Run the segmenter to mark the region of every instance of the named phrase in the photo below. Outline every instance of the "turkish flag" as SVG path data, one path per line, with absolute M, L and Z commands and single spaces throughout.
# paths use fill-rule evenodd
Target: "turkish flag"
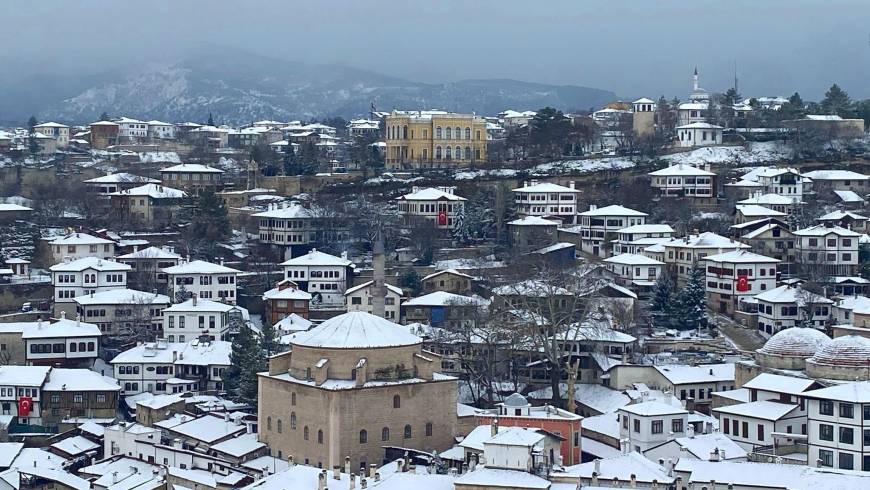
M 736 289 L 739 292 L 745 292 L 750 290 L 750 287 L 747 276 L 738 276 L 737 280 Z
M 21 396 L 18 400 L 18 416 L 28 416 L 32 408 L 33 403 L 32 401 L 32 397 L 28 396 Z
M 438 215 L 438 222 L 439 226 L 443 226 L 447 225 L 447 215 L 446 211 L 442 210 L 441 210 Z

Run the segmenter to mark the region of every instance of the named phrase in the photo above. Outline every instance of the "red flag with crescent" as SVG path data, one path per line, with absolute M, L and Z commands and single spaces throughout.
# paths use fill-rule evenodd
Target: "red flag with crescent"
M 441 210 L 438 215 L 438 222 L 439 226 L 446 226 L 447 224 L 447 215 L 446 211 L 442 210 Z
M 32 401 L 32 397 L 28 396 L 21 396 L 18 400 L 18 416 L 28 416 L 32 409 L 33 402 Z
M 737 280 L 736 289 L 739 292 L 745 292 L 750 290 L 750 287 L 747 276 L 738 276 Z

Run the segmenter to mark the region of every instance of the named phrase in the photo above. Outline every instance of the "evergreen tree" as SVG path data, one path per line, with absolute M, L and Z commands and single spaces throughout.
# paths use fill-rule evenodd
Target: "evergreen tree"
M 223 239 L 229 236 L 231 232 L 230 224 L 225 203 L 222 199 L 211 191 L 205 191 L 197 198 L 195 206 L 194 214 L 191 218 L 190 227 L 192 236 L 199 240 L 203 240 L 207 243 L 213 243 Z
M 824 98 L 821 103 L 821 107 L 823 111 L 828 114 L 846 117 L 850 115 L 852 108 L 852 102 L 847 93 L 840 88 L 837 84 L 833 84 L 826 93 Z
M 671 305 L 673 293 L 673 282 L 671 278 L 668 274 L 662 274 L 656 281 L 652 294 L 650 305 L 653 311 L 666 312 L 671 308 Z
M 682 323 L 685 328 L 697 328 L 706 317 L 705 284 L 705 272 L 703 267 L 699 265 L 695 265 L 689 272 L 689 277 L 685 287 L 677 293 L 676 301 L 674 305 L 674 314 Z
M 107 112 L 103 111 L 100 116 L 99 119 L 99 120 L 103 121 L 107 121 L 110 119 L 110 115 Z
M 28 151 L 30 155 L 34 155 L 38 154 L 40 150 L 40 146 L 36 137 L 36 132 L 35 127 L 38 123 L 37 119 L 33 116 L 31 116 L 28 121 Z
M 279 342 L 278 341 L 278 330 L 270 323 L 268 322 L 263 325 L 259 341 L 260 347 L 265 359 L 267 359 L 273 355 L 281 351 Z
M 421 288 L 421 279 L 418 273 L 412 268 L 410 268 L 403 273 L 399 278 L 399 286 L 406 292 L 412 293 L 412 297 L 417 295 Z
M 740 94 L 736 90 L 736 89 L 732 87 L 727 90 L 722 96 L 722 104 L 726 106 L 731 106 L 740 102 L 741 98 Z
M 262 350 L 252 330 L 245 325 L 240 325 L 237 334 L 233 340 L 229 367 L 225 369 L 222 377 L 224 388 L 234 400 L 256 407 L 257 403 L 257 373 L 265 369 L 265 358 Z
M 215 125 L 212 113 L 210 111 L 209 113 L 207 123 L 208 126 L 213 126 Z
M 175 294 L 174 303 L 181 303 L 185 301 L 189 298 L 190 294 L 183 283 L 180 288 L 176 290 Z

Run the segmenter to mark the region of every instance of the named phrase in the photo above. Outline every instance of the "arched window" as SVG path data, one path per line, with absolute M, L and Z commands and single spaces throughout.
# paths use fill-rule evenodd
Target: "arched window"
M 452 128 L 448 127 L 445 130 L 445 138 L 448 139 L 452 139 Z
M 290 421 L 291 426 L 291 430 L 296 430 L 297 426 L 297 417 L 295 413 L 296 412 L 291 412 Z
M 448 160 L 452 158 L 452 151 L 450 146 L 446 146 L 445 149 L 445 159 L 449 159 Z
M 359 431 L 359 440 L 360 444 L 364 444 L 367 443 L 367 431 L 364 429 Z
M 411 425 L 405 425 L 404 430 L 404 438 L 406 439 L 410 439 L 412 436 L 412 430 Z
M 435 158 L 439 160 L 442 158 L 442 147 L 440 146 L 436 146 L 435 151 Z
M 462 151 L 461 147 L 457 146 L 455 148 L 455 157 L 457 160 L 462 158 Z
M 296 406 L 296 394 L 297 393 L 293 392 L 291 394 L 291 406 Z
M 471 129 L 470 127 L 466 127 L 465 130 L 465 139 L 467 140 L 471 140 Z
M 305 441 L 309 440 L 309 430 L 308 426 L 304 426 L 303 433 L 303 437 Z
M 323 432 L 322 430 L 318 430 L 317 436 L 317 440 L 318 444 L 323 444 Z
M 384 427 L 382 430 L 382 441 L 389 441 L 390 433 L 390 432 L 388 427 Z
M 441 139 L 442 137 L 442 129 L 439 125 L 437 128 L 436 126 L 435 139 Z
M 403 139 L 408 139 L 408 126 L 406 125 L 404 126 L 403 127 Z
M 396 409 L 397 409 L 401 407 L 401 399 L 399 395 L 398 394 L 393 396 L 393 408 Z
M 267 430 L 271 431 L 272 429 L 272 418 L 273 417 L 269 416 L 267 418 Z
M 455 139 L 461 139 L 462 136 L 461 129 L 460 127 L 456 127 L 455 130 Z
M 428 436 L 432 436 L 433 432 L 433 425 L 431 422 L 427 422 L 425 426 L 425 435 Z
M 278 433 L 282 433 L 282 420 L 279 418 L 277 421 L 277 431 Z
M 471 160 L 472 156 L 471 146 L 466 146 L 464 152 L 464 158 L 467 160 Z

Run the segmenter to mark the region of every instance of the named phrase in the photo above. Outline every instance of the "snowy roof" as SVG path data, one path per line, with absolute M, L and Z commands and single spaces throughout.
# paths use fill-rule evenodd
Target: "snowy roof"
M 290 259 L 280 264 L 283 266 L 342 266 L 346 267 L 351 265 L 352 262 L 343 257 L 339 257 L 322 252 L 312 248 L 308 253 Z
M 355 292 L 363 289 L 368 287 L 373 284 L 373 281 L 368 281 L 348 289 L 345 291 L 344 295 L 347 296 Z M 384 284 L 387 290 L 401 296 L 403 293 L 402 289 L 395 286 L 388 284 Z
M 0 385 L 5 386 L 33 386 L 38 387 L 43 384 L 48 373 L 51 368 L 47 366 L 0 366 Z
M 704 257 L 704 260 L 715 262 L 740 264 L 751 263 L 779 263 L 780 260 L 751 252 L 741 249 L 708 256 Z
M 88 269 L 93 269 L 97 271 L 105 271 L 109 272 L 116 271 L 130 271 L 132 266 L 111 260 L 94 257 L 85 257 L 68 262 L 62 262 L 50 267 L 51 272 L 79 272 Z
M 103 334 L 97 325 L 95 324 L 62 318 L 53 323 L 38 323 L 34 326 L 25 330 L 22 334 L 22 339 L 60 338 L 99 337 Z
M 308 331 L 297 334 L 290 342 L 294 345 L 323 348 L 344 349 L 376 348 L 414 345 L 422 342 L 421 338 L 410 333 L 405 327 L 366 312 L 358 311 L 345 313 L 329 319 Z
M 164 168 L 159 170 L 161 172 L 177 172 L 200 173 L 224 173 L 223 170 L 200 164 L 180 164 L 173 166 Z
M 117 381 L 113 378 L 109 377 L 88 369 L 62 368 L 54 368 L 48 373 L 48 378 L 43 385 L 43 389 L 49 391 L 69 391 L 76 392 L 99 391 L 120 391 L 120 387 Z
M 474 279 L 474 277 L 470 275 L 460 272 L 454 269 L 447 269 L 443 270 L 437 271 L 422 278 L 421 282 L 435 277 L 439 275 L 447 273 L 456 275 L 470 279 Z
M 691 248 L 750 248 L 750 246 L 730 239 L 712 232 L 705 232 L 698 235 L 690 235 L 686 237 L 676 238 L 662 244 L 665 247 Z
M 533 447 L 545 438 L 546 434 L 539 432 L 535 429 L 520 427 L 509 427 L 504 431 L 500 431 L 494 436 L 484 442 L 484 445 L 489 444 L 513 446 L 518 446 Z
M 781 419 L 797 408 L 797 405 L 783 403 L 776 401 L 765 400 L 763 401 L 756 401 L 713 408 L 713 412 L 774 421 Z
M 290 286 L 283 289 L 276 287 L 264 292 L 262 296 L 263 300 L 293 300 L 310 301 L 312 297 L 311 294 L 297 288 Z
M 562 472 L 554 471 L 551 476 L 558 477 L 562 475 L 590 479 L 598 466 L 598 475 L 599 481 L 606 482 L 617 478 L 621 481 L 629 481 L 633 474 L 638 482 L 651 483 L 654 479 L 661 485 L 667 485 L 673 482 L 675 478 L 669 475 L 666 469 L 643 456 L 637 452 L 632 452 L 612 458 L 608 458 L 567 467 Z
M 868 217 L 850 211 L 836 210 L 829 213 L 823 215 L 816 220 L 819 221 L 838 221 L 845 218 L 850 218 L 854 220 L 868 220 Z
M 641 416 L 656 416 L 680 414 L 689 413 L 680 407 L 675 407 L 669 404 L 658 401 L 648 401 L 635 404 L 631 404 L 622 407 L 618 410 Z
M 743 448 L 728 437 L 721 433 L 716 432 L 705 434 L 697 434 L 691 437 L 681 437 L 674 439 L 677 444 L 699 459 L 706 460 L 710 458 L 711 454 L 717 451 L 724 454 L 727 459 L 741 459 L 747 457 L 747 453 Z
M 50 447 L 71 456 L 77 456 L 86 452 L 100 448 L 101 446 L 81 436 L 74 436 L 62 440 L 51 445 Z
M 175 253 L 165 249 L 153 246 L 152 246 L 137 251 L 116 257 L 119 259 L 152 259 L 156 260 L 161 259 L 181 259 L 181 256 Z
M 735 365 L 732 363 L 724 364 L 703 364 L 695 366 L 689 365 L 675 365 L 655 366 L 656 370 L 673 384 L 677 385 L 713 382 L 732 381 L 735 379 Z
M 753 181 L 745 179 L 741 179 L 741 180 L 725 183 L 724 186 L 729 187 L 763 187 L 763 184 Z
M 153 426 L 166 430 L 194 439 L 208 443 L 221 439 L 234 434 L 242 433 L 246 431 L 245 425 L 239 425 L 235 422 L 231 420 L 228 421 L 221 417 L 206 414 L 202 416 L 194 418 L 188 415 L 176 415 L 169 419 L 153 423 Z
M 437 291 L 432 293 L 410 299 L 401 304 L 405 306 L 463 306 L 480 305 L 484 302 L 479 298 L 460 295 L 443 291 Z
M 151 198 L 158 199 L 170 198 L 177 199 L 183 198 L 187 196 L 185 192 L 180 190 L 153 183 L 149 183 L 144 185 L 111 193 L 108 195 L 117 196 L 127 196 L 142 197 L 146 196 Z
M 398 200 L 432 201 L 438 200 L 459 201 L 466 201 L 467 199 L 445 191 L 435 188 L 426 188 L 399 197 Z
M 831 300 L 811 292 L 802 289 L 798 287 L 793 287 L 789 285 L 783 285 L 776 288 L 766 291 L 755 296 L 757 300 L 772 303 L 803 303 L 807 300 L 817 303 L 829 304 L 833 303 Z
M 756 204 L 746 204 L 744 205 L 736 205 L 735 207 L 738 212 L 747 217 L 755 217 L 759 216 L 766 217 L 783 217 L 787 214 L 779 211 L 778 211 Z
M 870 298 L 860 295 L 855 295 L 851 296 L 846 296 L 836 301 L 836 307 L 847 310 L 860 312 L 861 313 L 870 312 Z
M 16 468 L 20 473 L 37 477 L 46 480 L 59 483 L 63 486 L 76 490 L 89 490 L 91 486 L 90 482 L 72 474 L 63 469 L 59 469 L 37 465 L 30 467 L 19 466 Z
M 8 468 L 21 451 L 24 445 L 23 443 L 13 442 L 2 442 L 0 445 L 0 467 L 4 468 Z
M 195 303 L 193 297 L 181 303 L 174 304 L 163 310 L 165 312 L 182 312 L 180 313 L 197 312 L 203 313 L 216 312 L 225 313 L 235 310 L 240 312 L 243 318 L 249 317 L 247 309 L 236 305 L 232 305 L 207 299 L 197 298 Z
M 813 180 L 867 180 L 868 176 L 849 170 L 816 170 L 814 171 L 805 172 L 803 175 Z
M 664 265 L 664 263 L 646 256 L 638 254 L 624 253 L 619 255 L 608 258 L 604 260 L 605 262 L 618 264 L 631 265 Z
M 617 233 L 623 234 L 644 233 L 673 233 L 674 229 L 670 225 L 664 224 L 639 224 L 617 230 Z
M 54 122 L 48 122 L 39 124 L 32 126 L 35 128 L 68 128 L 69 126 Z
M 81 305 L 135 305 L 158 304 L 169 304 L 171 302 L 168 296 L 156 293 L 147 292 L 123 288 L 125 289 L 115 289 L 76 297 L 75 302 Z
M 98 437 L 104 437 L 106 427 L 90 420 L 81 424 L 78 428 L 81 431 L 85 433 L 91 434 Z
M 273 325 L 282 332 L 295 332 L 308 330 L 314 323 L 302 317 L 295 313 L 292 313 Z
M 669 166 L 663 169 L 648 173 L 651 176 L 715 176 L 715 173 L 690 165 L 682 163 L 677 163 L 679 164 Z
M 258 450 L 267 445 L 257 440 L 257 434 L 251 433 L 246 434 L 212 445 L 210 449 L 236 457 L 240 457 Z
M 769 373 L 762 373 L 743 385 L 743 388 L 795 395 L 799 395 L 803 393 L 816 382 L 812 379 L 800 378 Z
M 203 343 L 194 340 L 189 342 L 168 342 L 164 341 L 150 342 L 129 349 L 115 356 L 109 363 L 114 364 L 164 364 L 197 365 L 203 366 L 210 365 L 230 365 L 231 342 L 225 341 L 214 341 Z M 177 356 L 172 355 L 177 352 Z
M 829 366 L 852 367 L 863 369 L 866 367 L 870 358 L 870 339 L 857 335 L 848 335 L 835 338 L 821 347 L 807 362 L 814 364 Z
M 251 215 L 255 217 L 267 218 L 290 219 L 299 219 L 312 218 L 313 216 L 310 210 L 296 203 L 292 203 L 288 206 L 280 207 Z
M 648 216 L 648 214 L 632 209 L 624 207 L 620 205 L 608 205 L 610 206 L 599 207 L 595 209 L 591 209 L 577 214 L 581 216 L 634 216 L 639 217 L 644 216 Z
M 856 403 L 870 403 L 870 381 L 862 381 L 860 382 L 846 383 L 810 391 L 805 393 L 808 397 L 831 400 L 844 401 L 850 401 Z
M 836 190 L 832 191 L 844 202 L 849 203 L 858 203 L 863 202 L 866 200 L 855 192 L 850 190 Z
M 133 174 L 120 172 L 122 173 L 113 173 L 103 176 L 83 181 L 86 183 L 91 183 L 95 184 L 106 183 L 159 183 L 159 180 L 146 177 L 138 176 Z
M 578 193 L 581 191 L 553 183 L 544 182 L 513 189 L 513 192 L 532 193 Z
M 641 98 L 634 101 L 633 100 L 633 104 L 649 104 L 654 103 L 656 102 L 648 98 Z
M 676 129 L 711 129 L 715 130 L 717 129 L 721 130 L 723 127 L 716 125 L 708 123 L 700 122 L 695 122 L 697 123 L 692 123 L 676 127 Z M 681 104 L 680 109 L 683 109 L 683 104 Z M 704 107 L 706 110 L 706 103 Z
M 548 220 L 544 218 L 537 216 L 527 216 L 522 218 L 508 222 L 508 225 L 519 226 L 557 226 L 561 224 L 559 221 Z
M 766 194 L 755 196 L 739 201 L 738 204 L 749 204 L 772 205 L 790 205 L 798 203 L 798 199 L 785 196 L 778 194 L 773 194 L 770 193 Z
M 33 211 L 32 208 L 12 203 L 0 203 L 0 212 L 16 212 Z
M 575 392 L 574 397 L 576 401 L 585 405 L 599 412 L 607 414 L 616 410 L 630 403 L 630 398 L 622 392 L 599 384 L 577 383 L 575 386 Z M 552 387 L 545 387 L 529 393 L 528 397 L 537 400 L 547 401 L 552 399 Z M 559 392 L 563 399 L 567 394 L 567 383 L 560 383 Z M 587 423 L 591 417 L 583 419 L 583 425 L 584 431 L 591 426 Z
M 113 243 L 112 241 L 87 234 L 75 232 L 67 235 L 63 237 L 59 237 L 48 243 L 51 245 L 81 245 L 104 244 L 109 244 Z
M 758 351 L 764 354 L 770 354 L 784 356 L 811 357 L 824 345 L 831 341 L 829 337 L 820 331 L 814 328 L 804 327 L 793 327 L 784 329 L 774 334 Z
M 829 227 L 821 224 L 799 230 L 792 232 L 797 236 L 815 236 L 819 237 L 833 234 L 845 237 L 860 237 L 859 233 L 837 226 L 833 226 Z
M 696 486 L 709 484 L 712 480 L 724 486 L 729 483 L 735 488 L 759 488 L 802 490 L 839 490 L 864 488 L 870 485 L 870 479 L 866 474 L 853 471 L 836 470 L 831 468 L 817 468 L 804 465 L 796 465 L 776 463 L 735 462 L 725 461 L 709 461 L 698 459 L 680 458 L 675 468 L 677 472 L 690 474 L 686 483 Z
M 457 486 L 467 487 L 521 489 L 548 489 L 552 486 L 548 480 L 528 472 L 484 467 L 480 466 L 473 471 L 469 471 L 453 480 Z M 418 485 L 414 488 L 420 488 Z
M 239 270 L 213 263 L 200 260 L 195 260 L 193 261 L 180 263 L 177 265 L 169 267 L 163 269 L 163 272 L 171 275 L 176 274 L 222 274 L 239 273 Z

